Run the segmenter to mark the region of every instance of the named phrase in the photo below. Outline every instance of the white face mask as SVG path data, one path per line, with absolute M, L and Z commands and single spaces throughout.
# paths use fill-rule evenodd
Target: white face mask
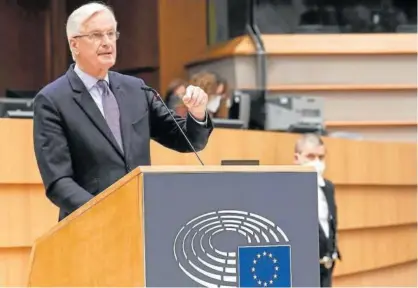
M 212 113 L 216 113 L 218 110 L 219 109 L 222 96 L 220 95 L 215 95 L 217 96 L 213 96 L 208 102 L 207 106 L 207 110 Z
M 325 164 L 323 161 L 316 159 L 317 160 L 306 162 L 302 165 L 305 166 L 314 167 L 316 172 L 317 172 L 318 178 L 318 185 L 322 187 L 325 186 L 325 182 L 323 178 L 323 174 L 325 170 Z

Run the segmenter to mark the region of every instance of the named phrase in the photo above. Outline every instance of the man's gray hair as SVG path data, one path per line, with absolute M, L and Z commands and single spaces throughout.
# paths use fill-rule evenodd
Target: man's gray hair
M 299 153 L 302 151 L 306 144 L 310 144 L 316 146 L 322 146 L 325 144 L 324 143 L 320 136 L 316 134 L 310 133 L 305 133 L 307 134 L 303 134 L 297 141 L 295 145 L 295 153 Z
M 89 19 L 96 14 L 103 11 L 109 11 L 114 17 L 114 13 L 111 7 L 110 7 L 105 4 L 98 2 L 93 2 L 83 5 L 72 12 L 68 18 L 66 26 L 66 32 L 68 41 L 69 39 L 80 34 L 82 25 Z M 116 18 L 115 21 L 116 24 Z

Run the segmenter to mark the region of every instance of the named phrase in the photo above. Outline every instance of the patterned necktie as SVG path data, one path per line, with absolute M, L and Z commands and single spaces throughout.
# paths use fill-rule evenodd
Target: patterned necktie
M 123 147 L 122 142 L 120 126 L 120 116 L 119 107 L 115 97 L 105 80 L 98 80 L 97 85 L 102 92 L 102 102 L 103 106 L 104 116 L 108 125 L 121 149 L 123 152 Z

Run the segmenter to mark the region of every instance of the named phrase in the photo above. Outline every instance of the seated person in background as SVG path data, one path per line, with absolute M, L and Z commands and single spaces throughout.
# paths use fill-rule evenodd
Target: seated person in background
M 403 25 L 408 23 L 407 17 L 405 13 L 401 10 L 393 5 L 392 0 L 382 0 L 381 5 L 381 9 L 379 9 L 373 18 L 374 30 L 373 32 L 396 32 L 396 30 L 399 25 Z
M 207 111 L 211 116 L 216 118 L 216 115 L 219 109 L 221 97 L 218 97 L 217 93 L 218 91 L 218 83 L 216 75 L 213 73 L 203 71 L 192 75 L 190 81 L 190 85 L 194 85 L 200 88 L 207 93 L 208 97 Z
M 185 95 L 186 91 L 187 82 L 185 80 L 179 79 L 175 79 L 169 84 L 165 97 L 165 101 L 169 109 L 176 110 L 177 106 L 182 103 L 182 97 Z
M 330 181 L 322 177 L 325 169 L 325 146 L 320 136 L 313 134 L 305 134 L 296 142 L 295 149 L 295 163 L 301 165 L 314 167 L 318 175 L 318 197 L 319 235 L 320 281 L 321 287 L 332 287 L 332 275 L 336 259 L 340 259 L 340 255 L 337 243 L 337 208 L 334 193 L 334 184 Z
M 372 21 L 371 12 L 369 8 L 364 5 L 363 1 L 359 0 L 351 0 L 349 5 L 345 7 L 342 11 L 343 24 L 345 32 L 356 33 L 367 33 L 371 32 L 372 25 Z
M 318 8 L 318 1 L 306 0 L 305 3 L 306 7 L 306 11 L 300 15 L 300 21 L 299 25 L 325 25 L 329 26 L 329 25 L 333 26 L 338 25 L 336 9 L 330 5 L 323 5 L 321 4 Z

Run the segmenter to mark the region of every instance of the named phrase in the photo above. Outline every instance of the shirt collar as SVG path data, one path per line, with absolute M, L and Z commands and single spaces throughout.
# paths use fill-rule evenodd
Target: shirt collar
M 86 73 L 79 68 L 77 64 L 76 64 L 74 68 L 74 72 L 76 73 L 83 83 L 89 92 L 94 86 L 95 86 L 100 79 L 98 79 Z M 107 73 L 104 79 L 109 85 L 109 77 Z

